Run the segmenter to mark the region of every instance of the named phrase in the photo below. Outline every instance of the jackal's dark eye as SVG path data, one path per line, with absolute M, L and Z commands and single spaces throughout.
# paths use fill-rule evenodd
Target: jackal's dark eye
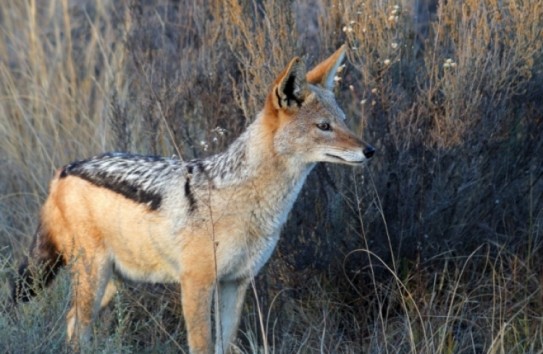
M 331 129 L 331 127 L 329 123 L 323 122 L 324 123 L 319 123 L 317 124 L 317 128 L 318 128 L 323 131 L 330 131 Z

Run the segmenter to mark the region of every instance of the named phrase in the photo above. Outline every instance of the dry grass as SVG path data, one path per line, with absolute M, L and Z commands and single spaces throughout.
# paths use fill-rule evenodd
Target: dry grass
M 535 1 L 404 1 L 400 3 L 385 1 L 204 1 L 165 1 L 129 2 L 72 0 L 28 1 L 4 0 L 0 10 L 0 262 L 1 286 L 0 342 L 7 353 L 63 351 L 68 282 L 65 275 L 33 303 L 11 309 L 7 280 L 17 261 L 26 251 L 54 169 L 70 161 L 113 149 L 165 155 L 178 154 L 187 159 L 223 150 L 256 115 L 271 81 L 292 56 L 305 53 L 308 63 L 315 63 L 346 41 L 352 49 L 337 94 L 353 128 L 379 149 L 375 159 L 363 171 L 320 165 L 310 177 L 292 213 L 276 253 L 249 296 L 240 333 L 240 347 L 246 352 L 409 353 L 542 353 L 543 309 L 541 286 L 543 226 L 543 108 L 543 6 Z M 102 315 L 90 350 L 104 352 L 178 352 L 186 348 L 178 294 L 173 287 L 129 285 Z

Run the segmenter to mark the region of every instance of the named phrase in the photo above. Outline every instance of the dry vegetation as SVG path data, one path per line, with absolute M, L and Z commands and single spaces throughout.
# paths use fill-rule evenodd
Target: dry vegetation
M 272 79 L 294 54 L 306 53 L 309 64 L 317 62 L 346 41 L 351 48 L 337 95 L 353 127 L 379 150 L 365 170 L 320 165 L 310 177 L 285 228 L 277 251 L 249 294 L 238 342 L 243 352 L 306 353 L 541 353 L 543 349 L 542 267 L 543 263 L 543 7 L 539 1 L 518 0 L 412 1 L 360 0 L 248 1 L 169 1 L 1 0 L 0 19 L 0 345 L 5 353 L 63 352 L 68 280 L 65 275 L 33 302 L 13 310 L 8 298 L 8 281 L 17 261 L 26 251 L 54 169 L 70 161 L 113 149 L 165 155 L 178 154 L 187 159 L 223 150 L 255 116 Z M 91 352 L 178 352 L 186 349 L 179 299 L 174 287 L 128 284 L 97 323 Z

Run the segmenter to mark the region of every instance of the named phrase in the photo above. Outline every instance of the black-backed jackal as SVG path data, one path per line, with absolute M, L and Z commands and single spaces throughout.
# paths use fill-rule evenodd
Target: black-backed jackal
M 337 104 L 332 91 L 335 75 L 345 54 L 345 45 L 308 73 L 300 58 L 294 58 L 273 84 L 262 111 L 248 128 L 225 152 L 203 159 L 186 162 L 179 159 L 144 156 L 120 153 L 108 153 L 67 165 L 58 171 L 51 183 L 48 197 L 42 209 L 39 225 L 30 250 L 30 257 L 21 266 L 14 287 L 14 300 L 27 301 L 35 292 L 37 283 L 48 283 L 61 265 L 69 264 L 72 274 L 72 306 L 67 316 L 67 339 L 75 347 L 89 339 L 91 323 L 101 308 L 108 304 L 116 290 L 115 281 L 120 278 L 151 282 L 174 282 L 180 284 L 183 311 L 191 353 L 212 353 L 211 308 L 214 294 L 217 289 L 218 299 L 215 314 L 215 353 L 227 352 L 235 337 L 246 288 L 270 256 L 276 245 L 281 229 L 308 174 L 317 162 L 323 161 L 358 166 L 373 155 L 374 149 L 364 143 L 346 127 L 344 114 Z

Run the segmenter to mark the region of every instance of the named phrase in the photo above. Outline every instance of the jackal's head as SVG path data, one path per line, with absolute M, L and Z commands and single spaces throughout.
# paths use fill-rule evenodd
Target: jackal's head
M 345 124 L 345 115 L 338 105 L 332 91 L 338 69 L 345 55 L 345 44 L 328 58 L 308 72 L 303 61 L 299 57 L 294 58 L 276 80 L 268 95 L 264 115 L 264 122 L 272 132 L 274 149 L 279 155 L 292 157 L 301 162 L 308 163 L 325 161 L 330 162 L 357 165 L 372 157 L 374 153 L 374 148 L 360 140 Z

